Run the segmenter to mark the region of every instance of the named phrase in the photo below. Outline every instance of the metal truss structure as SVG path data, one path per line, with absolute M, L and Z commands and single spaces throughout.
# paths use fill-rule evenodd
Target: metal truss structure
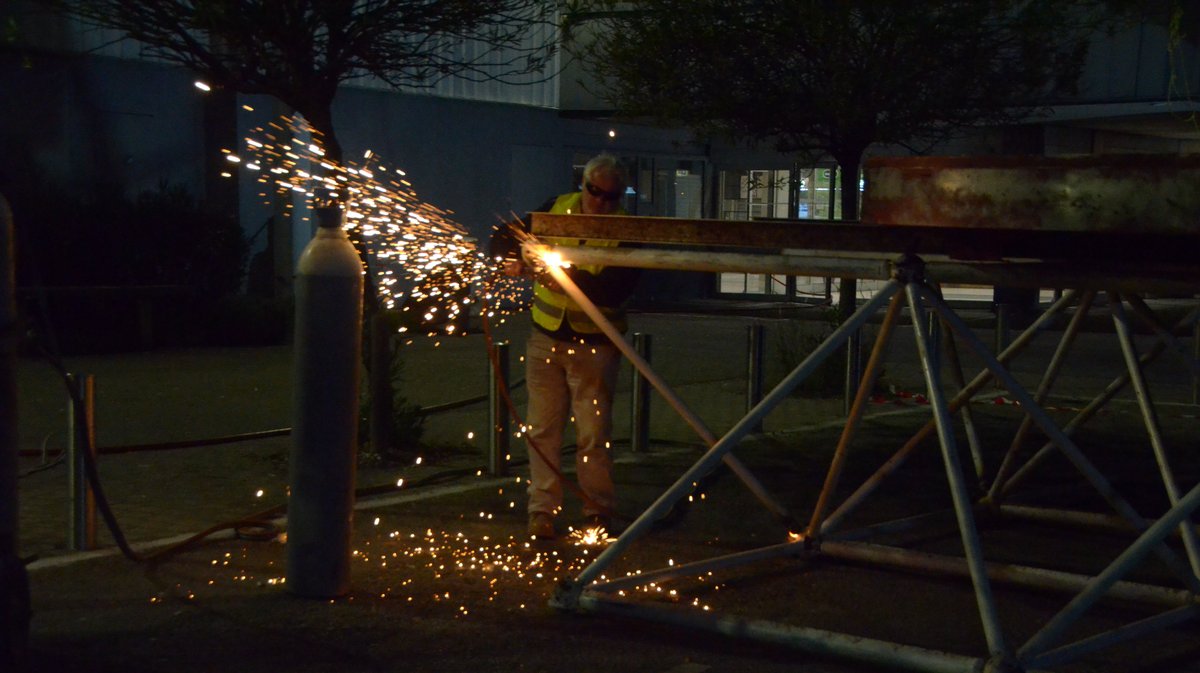
M 1193 519 L 1200 502 L 1200 485 L 1181 485 L 1173 474 L 1144 368 L 1166 351 L 1174 351 L 1199 376 L 1200 365 L 1174 332 L 1197 321 L 1196 310 L 1175 326 L 1163 326 L 1142 298 L 1144 291 L 1200 289 L 1200 241 L 1192 234 L 1149 234 L 875 226 L 858 223 L 767 222 L 762 223 L 534 214 L 533 235 L 636 241 L 642 248 L 528 245 L 557 252 L 569 261 L 641 267 L 886 279 L 886 285 L 842 324 L 731 429 L 718 439 L 679 399 L 559 268 L 548 270 L 710 447 L 579 576 L 559 589 L 551 604 L 562 609 L 642 618 L 795 646 L 809 651 L 913 670 L 959 672 L 1046 670 L 1069 663 L 1096 650 L 1200 617 L 1200 545 Z M 970 577 L 988 652 L 960 654 L 818 629 L 650 604 L 624 597 L 627 589 L 778 558 L 808 559 L 816 556 Z M 732 453 L 775 407 L 882 309 L 884 316 L 860 386 L 829 465 L 824 486 L 807 521 L 798 523 Z M 984 511 L 1071 521 L 1085 514 L 1008 505 L 1005 498 L 1054 452 L 1062 455 L 1137 536 L 1104 570 L 1092 576 L 986 560 L 981 546 L 978 517 Z M 774 515 L 793 522 L 791 532 L 777 544 L 616 579 L 604 579 L 603 572 L 723 461 Z M 933 417 L 843 502 L 833 499 L 889 340 L 905 307 L 909 312 Z M 847 531 L 846 520 L 931 433 L 937 435 L 964 555 L 940 556 L 878 543 L 883 534 L 920 523 L 922 516 Z M 1154 520 L 1140 513 L 1072 438 L 1073 432 L 1128 386 L 1133 388 L 1171 508 Z M 1126 369 L 1067 423 L 1059 426 L 1043 406 L 1097 294 L 1106 293 Z M 941 297 L 938 284 L 951 282 L 1070 289 L 1001 352 L 994 354 Z M 970 399 L 994 381 L 1005 387 L 1026 415 L 999 466 L 986 466 L 970 413 Z M 1013 642 L 1000 624 L 993 584 L 1001 582 L 1070 592 L 1074 597 L 1024 642 Z M 1069 641 L 1068 630 L 1104 597 L 1159 606 L 1156 614 L 1081 640 Z M 1074 308 L 1038 389 L 1028 390 L 1009 372 L 1009 365 L 1050 322 L 1062 320 Z M 1152 554 L 1174 575 L 1176 587 L 1130 581 L 1130 572 Z M 1131 313 L 1158 337 L 1153 348 L 1139 353 L 1132 337 Z M 987 366 L 971 380 L 964 378 L 957 352 L 961 344 Z M 1019 448 L 1034 425 L 1050 440 L 1027 458 Z M 973 502 L 967 479 L 991 475 L 983 499 Z M 969 450 L 960 450 L 953 427 L 956 413 L 962 417 Z M 1182 555 L 1164 542 L 1175 532 L 1183 538 Z M 943 370 L 950 372 L 954 386 L 944 385 Z

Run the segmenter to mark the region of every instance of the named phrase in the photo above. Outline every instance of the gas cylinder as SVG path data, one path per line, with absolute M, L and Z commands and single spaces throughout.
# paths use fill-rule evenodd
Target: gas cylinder
M 343 226 L 344 213 L 339 206 L 314 208 L 318 229 L 298 260 L 295 282 L 294 416 L 289 480 L 286 587 L 296 595 L 315 598 L 335 598 L 349 592 L 352 524 L 359 417 L 359 377 L 363 299 L 363 265 Z

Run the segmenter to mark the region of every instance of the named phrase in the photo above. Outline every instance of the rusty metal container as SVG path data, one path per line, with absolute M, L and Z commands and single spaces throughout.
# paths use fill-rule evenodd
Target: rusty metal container
M 1200 155 L 1151 155 L 1139 154 L 1059 157 L 918 157 L 869 159 L 865 163 L 865 191 L 860 219 L 871 224 L 1084 231 L 1200 233 Z

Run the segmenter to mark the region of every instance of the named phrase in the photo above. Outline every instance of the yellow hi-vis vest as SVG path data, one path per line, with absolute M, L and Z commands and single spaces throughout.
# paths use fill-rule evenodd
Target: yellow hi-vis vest
M 578 305 L 564 293 L 553 290 L 536 281 L 534 288 L 534 299 L 531 313 L 534 323 L 550 332 L 556 332 L 561 328 L 565 317 L 568 327 L 577 334 L 584 335 L 600 334 L 601 330 L 582 310 Z M 559 196 L 548 212 L 552 214 L 581 213 L 582 192 L 575 192 Z M 575 246 L 614 247 L 619 241 L 593 240 L 583 242 L 578 239 L 559 237 L 543 237 L 542 241 L 550 245 L 563 246 Z M 601 307 L 600 311 L 611 321 L 618 331 L 624 332 L 627 326 L 624 312 L 617 307 Z M 579 269 L 598 275 L 604 267 L 597 264 L 587 265 L 577 265 Z M 624 214 L 623 208 L 619 213 Z

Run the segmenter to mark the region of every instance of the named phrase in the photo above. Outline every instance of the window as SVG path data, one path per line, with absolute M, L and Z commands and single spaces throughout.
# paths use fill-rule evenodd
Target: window
M 840 219 L 841 170 L 834 166 L 817 166 L 787 170 L 758 169 L 723 171 L 719 174 L 719 219 L 748 220 L 775 218 L 796 219 Z M 718 293 L 787 298 L 820 294 L 823 299 L 829 296 L 830 287 L 824 278 L 796 277 L 757 274 L 721 273 L 718 277 Z M 859 180 L 860 196 L 862 184 Z
M 749 170 L 747 171 L 722 171 L 720 175 L 720 190 L 721 196 L 719 218 L 737 220 L 788 217 L 788 208 L 791 172 L 787 170 Z

